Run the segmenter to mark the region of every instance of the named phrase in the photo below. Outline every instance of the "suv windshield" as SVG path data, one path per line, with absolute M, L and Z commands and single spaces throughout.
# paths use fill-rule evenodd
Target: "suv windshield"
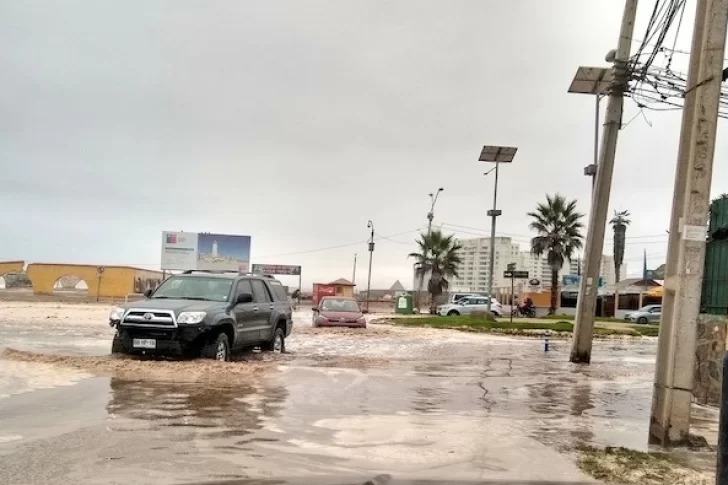
M 176 276 L 168 279 L 157 289 L 151 297 L 153 299 L 182 299 L 225 302 L 228 298 L 233 280 L 224 278 L 189 276 Z
M 325 299 L 321 305 L 321 310 L 326 311 L 351 312 L 360 312 L 358 305 L 355 301 L 351 300 L 347 300 Z

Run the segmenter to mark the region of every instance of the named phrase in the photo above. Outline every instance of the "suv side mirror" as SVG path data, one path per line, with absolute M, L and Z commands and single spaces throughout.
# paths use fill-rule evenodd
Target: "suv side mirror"
M 243 292 L 243 293 L 238 294 L 235 301 L 236 304 L 240 304 L 249 303 L 253 302 L 253 296 L 251 293 L 247 293 Z
M 312 307 L 312 311 L 315 313 L 318 313 L 320 311 L 318 307 Z
M 143 293 L 143 294 L 146 298 L 150 298 L 153 292 L 151 289 L 146 289 Z

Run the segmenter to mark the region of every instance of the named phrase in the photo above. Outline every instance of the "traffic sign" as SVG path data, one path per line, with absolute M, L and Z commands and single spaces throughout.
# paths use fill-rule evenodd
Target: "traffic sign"
M 506 270 L 503 274 L 504 279 L 505 278 L 522 279 L 528 279 L 529 277 L 529 272 L 527 271 L 510 271 Z
M 516 263 L 508 263 L 507 266 L 507 271 L 515 271 L 516 269 Z

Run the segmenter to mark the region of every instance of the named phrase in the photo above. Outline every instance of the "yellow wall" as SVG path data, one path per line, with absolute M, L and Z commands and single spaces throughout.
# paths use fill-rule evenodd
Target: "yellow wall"
M 22 272 L 24 265 L 24 261 L 8 261 L 4 262 L 0 262 L 0 276 L 1 276 L 9 272 Z
M 33 285 L 34 294 L 52 294 L 54 290 L 54 284 L 61 276 L 74 275 L 84 280 L 88 286 L 88 293 L 89 297 L 106 297 L 113 297 L 122 298 L 135 292 L 135 282 L 137 278 L 148 279 L 161 279 L 162 273 L 153 271 L 141 270 L 129 267 L 111 266 L 105 266 L 103 274 L 99 276 L 97 270 L 98 266 L 90 265 L 58 264 L 50 264 L 35 263 L 29 264 L 26 272 Z

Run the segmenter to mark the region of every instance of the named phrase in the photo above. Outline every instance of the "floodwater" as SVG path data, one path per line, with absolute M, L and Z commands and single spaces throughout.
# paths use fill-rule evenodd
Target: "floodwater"
M 646 449 L 656 342 L 652 339 L 600 341 L 595 344 L 594 362 L 589 368 L 568 363 L 568 341 L 555 341 L 547 354 L 540 341 L 426 329 L 408 329 L 372 324 L 364 330 L 310 328 L 311 312 L 297 312 L 287 354 L 246 353 L 232 363 L 123 359 L 107 356 L 113 331 L 106 325 L 107 306 L 0 302 L 0 380 L 0 484 L 109 483 L 170 484 L 248 478 L 332 476 L 370 478 L 385 472 L 397 478 L 465 480 L 499 479 L 584 481 L 568 450 L 580 444 Z M 707 410 L 700 415 L 701 429 L 713 429 L 715 417 Z

